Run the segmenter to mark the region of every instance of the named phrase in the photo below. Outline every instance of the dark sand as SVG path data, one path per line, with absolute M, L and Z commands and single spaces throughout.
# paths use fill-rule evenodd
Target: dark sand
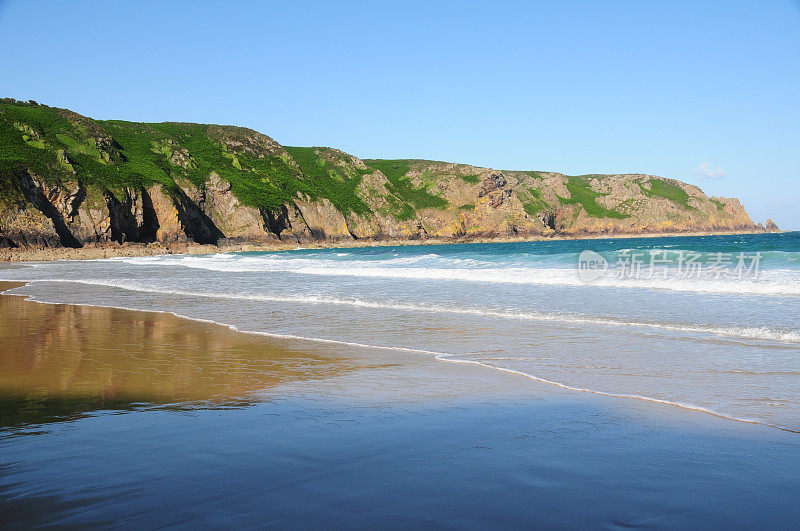
M 269 339 L 165 314 L 29 302 L 11 294 L 0 297 L 0 528 L 57 525 L 218 527 L 222 526 L 477 527 L 751 527 L 796 528 L 800 522 L 797 493 L 800 488 L 800 435 L 652 405 L 569 393 L 483 368 L 442 363 L 423 355 Z

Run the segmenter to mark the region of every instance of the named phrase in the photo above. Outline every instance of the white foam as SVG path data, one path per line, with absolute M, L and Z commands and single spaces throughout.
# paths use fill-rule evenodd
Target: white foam
M 28 282 L 45 282 L 72 283 L 95 286 L 101 286 L 141 293 L 166 294 L 188 297 L 296 304 L 325 304 L 365 308 L 393 310 L 407 312 L 443 313 L 448 314 L 477 316 L 530 321 L 560 322 L 570 324 L 584 324 L 614 327 L 623 327 L 693 333 L 754 340 L 762 340 L 788 342 L 800 342 L 800 330 L 777 330 L 764 327 L 726 327 L 623 320 L 577 315 L 525 311 L 476 308 L 462 308 L 439 305 L 424 305 L 408 303 L 392 303 L 309 295 L 290 296 L 266 294 L 243 294 L 165 289 L 161 288 L 144 286 L 129 282 L 97 281 L 49 279 L 47 280 L 28 280 Z
M 525 285 L 649 289 L 688 292 L 756 295 L 800 295 L 800 271 L 793 269 L 778 269 L 762 270 L 758 279 L 716 279 L 674 278 L 673 274 L 666 278 L 619 278 L 610 274 L 588 284 L 580 279 L 574 267 L 532 267 L 520 266 L 518 261 L 505 260 L 501 263 L 482 260 L 444 257 L 434 254 L 376 260 L 330 259 L 317 257 L 303 258 L 283 255 L 241 256 L 229 255 L 144 257 L 123 259 L 128 263 L 138 265 L 178 266 L 211 271 L 232 273 L 279 272 L 303 275 L 415 280 L 426 280 Z

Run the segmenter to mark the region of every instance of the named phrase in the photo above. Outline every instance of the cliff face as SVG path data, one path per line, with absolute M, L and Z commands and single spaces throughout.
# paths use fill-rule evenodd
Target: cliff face
M 444 240 L 520 236 L 628 234 L 656 232 L 756 230 L 755 226 L 738 200 L 706 196 L 699 188 L 679 181 L 646 175 L 600 175 L 568 176 L 551 172 L 500 171 L 466 165 L 418 160 L 362 160 L 335 149 L 284 147 L 266 135 L 248 129 L 226 126 L 169 123 L 153 124 L 93 120 L 63 109 L 4 100 L 0 104 L 0 246 L 80 247 L 89 243 L 162 242 L 219 243 L 224 240 L 261 243 L 276 241 L 408 240 L 434 238 Z

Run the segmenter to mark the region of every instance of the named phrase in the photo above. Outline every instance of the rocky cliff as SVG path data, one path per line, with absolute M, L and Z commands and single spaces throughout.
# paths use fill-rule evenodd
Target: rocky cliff
M 758 230 L 738 200 L 706 196 L 698 187 L 675 180 L 640 174 L 571 176 L 545 171 L 504 171 L 459 164 L 419 160 L 363 160 L 332 148 L 285 147 L 257 131 L 229 126 L 174 123 L 152 124 L 94 120 L 63 109 L 5 99 L 0 102 L 0 246 L 69 247 L 109 243 L 202 243 L 239 242 L 386 240 L 457 240 L 514 236 L 523 237 Z

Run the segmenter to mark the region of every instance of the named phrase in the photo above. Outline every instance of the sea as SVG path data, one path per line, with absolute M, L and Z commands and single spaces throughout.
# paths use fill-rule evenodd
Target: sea
M 800 433 L 800 233 L 532 241 L 534 242 L 384 246 L 182 255 L 32 263 L 0 271 L 0 280 L 29 282 L 11 292 L 40 302 L 65 303 L 168 312 L 189 318 L 220 323 L 243 332 L 429 357 L 443 363 L 473 364 L 486 371 L 503 371 L 509 379 L 528 380 L 570 392 L 601 395 L 623 401 L 638 401 L 678 412 L 688 411 Z

